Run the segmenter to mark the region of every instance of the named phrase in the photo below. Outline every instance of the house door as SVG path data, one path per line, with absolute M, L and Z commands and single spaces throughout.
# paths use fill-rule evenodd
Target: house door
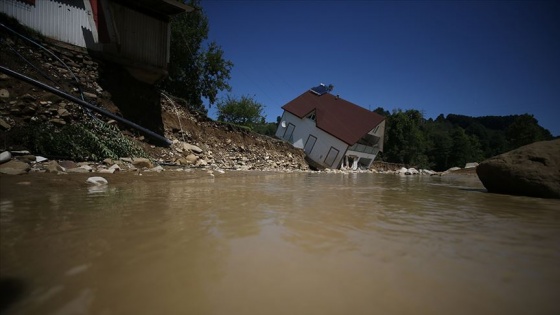
M 314 146 L 317 139 L 315 136 L 311 135 L 310 134 L 307 140 L 304 148 L 304 152 L 308 155 L 310 154 L 313 149 Z
M 329 165 L 329 167 L 333 167 L 334 166 L 333 164 L 335 161 L 339 153 L 339 150 L 333 147 L 331 147 L 324 161 L 326 165 Z
M 284 134 L 283 139 L 288 141 L 288 142 L 292 143 L 293 141 L 292 137 L 294 129 L 295 129 L 295 125 L 291 123 L 289 123 Z

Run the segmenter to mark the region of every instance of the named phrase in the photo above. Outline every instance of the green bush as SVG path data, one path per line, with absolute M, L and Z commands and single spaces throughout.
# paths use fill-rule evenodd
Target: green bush
M 82 161 L 98 161 L 108 158 L 117 159 L 121 157 L 147 157 L 147 154 L 135 143 L 131 140 L 125 137 L 115 126 L 107 124 L 99 120 L 91 120 L 86 122 L 67 125 L 60 127 L 56 126 L 51 123 L 31 124 L 26 132 L 23 140 L 26 146 L 30 148 L 34 153 L 52 157 L 68 158 L 73 160 Z

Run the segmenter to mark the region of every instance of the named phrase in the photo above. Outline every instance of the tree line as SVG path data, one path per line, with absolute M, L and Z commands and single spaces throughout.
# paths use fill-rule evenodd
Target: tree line
M 386 117 L 386 123 L 384 151 L 379 157 L 384 161 L 404 164 L 441 171 L 453 167 L 464 167 L 467 162 L 479 162 L 483 160 L 533 142 L 553 139 L 551 132 L 540 126 L 534 116 L 529 114 L 518 115 L 473 117 L 462 115 L 450 114 L 445 117 L 442 113 L 435 119 L 425 119 L 420 111 L 412 109 L 403 111 L 399 109 L 389 112 L 382 108 L 376 108 L 375 112 Z

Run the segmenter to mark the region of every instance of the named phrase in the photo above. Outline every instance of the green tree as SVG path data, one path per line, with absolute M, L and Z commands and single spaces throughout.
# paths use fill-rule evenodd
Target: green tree
M 467 135 L 464 129 L 458 126 L 456 126 L 451 135 L 452 140 L 453 142 L 451 151 L 449 157 L 449 166 L 464 167 L 466 163 L 480 161 L 483 157 L 477 137 Z
M 220 46 L 213 42 L 203 45 L 208 36 L 209 28 L 208 19 L 200 7 L 198 0 L 191 0 L 188 4 L 194 7 L 194 11 L 176 16 L 171 22 L 170 62 L 168 68 L 169 76 L 161 84 L 161 88 L 174 95 L 186 100 L 191 108 L 206 113 L 207 111 L 203 104 L 203 99 L 207 99 L 211 106 L 216 102 L 219 91 L 232 90 L 228 83 L 230 76 L 230 71 L 233 66 L 232 62 L 224 58 L 224 53 Z
M 402 163 L 424 167 L 428 162 L 426 154 L 426 147 L 427 143 L 421 126 L 424 121 L 422 114 L 416 110 L 408 110 L 404 112 L 401 110 L 396 110 L 387 118 L 386 135 L 386 143 L 384 146 L 384 157 L 391 162 Z
M 249 127 L 253 127 L 258 124 L 265 124 L 265 118 L 263 115 L 264 106 L 256 101 L 251 96 L 242 96 L 239 100 L 229 95 L 224 99 L 217 103 L 218 115 L 218 120 L 232 123 Z
M 272 137 L 274 137 L 277 129 L 278 129 L 278 123 L 269 122 L 267 123 L 261 123 L 254 125 L 253 130 L 255 132 L 264 135 Z
M 533 115 L 525 114 L 517 117 L 513 122 L 506 130 L 506 136 L 509 142 L 512 149 L 538 141 L 547 140 L 553 139 L 549 131 L 539 126 L 538 122 Z

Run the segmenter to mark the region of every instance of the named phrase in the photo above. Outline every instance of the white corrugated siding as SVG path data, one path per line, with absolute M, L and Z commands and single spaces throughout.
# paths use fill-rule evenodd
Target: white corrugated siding
M 167 57 L 168 23 L 140 13 L 112 2 L 113 15 L 119 36 L 120 42 L 120 55 L 130 59 L 157 67 L 166 68 L 167 64 Z
M 93 40 L 93 32 L 97 33 L 96 29 L 91 29 L 96 25 L 90 25 L 90 16 L 93 13 L 89 10 L 85 9 L 84 0 L 67 0 L 63 2 L 43 0 L 37 0 L 35 6 L 29 5 L 19 1 L 13 0 L 0 0 L 0 11 L 8 15 L 17 19 L 20 23 L 40 32 L 44 35 L 48 37 L 82 47 L 86 47 L 86 38 Z

